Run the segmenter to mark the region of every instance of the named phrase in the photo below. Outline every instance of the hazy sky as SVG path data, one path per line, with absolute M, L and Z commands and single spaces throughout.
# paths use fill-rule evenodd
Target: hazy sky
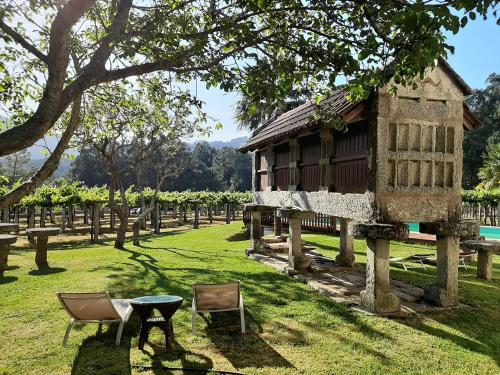
M 452 66 L 472 88 L 483 88 L 487 77 L 493 72 L 500 73 L 500 28 L 492 17 L 485 21 L 479 19 L 469 23 L 466 28 L 462 30 L 456 35 L 450 35 L 448 42 L 456 47 L 455 54 L 449 57 L 448 61 Z M 233 106 L 238 97 L 235 93 L 226 94 L 216 89 L 206 90 L 203 84 L 198 84 L 198 95 L 206 104 L 206 110 L 212 117 L 216 118 L 223 124 L 225 128 L 213 132 L 210 138 L 212 140 L 228 140 L 247 135 L 245 131 L 238 131 L 233 118 Z

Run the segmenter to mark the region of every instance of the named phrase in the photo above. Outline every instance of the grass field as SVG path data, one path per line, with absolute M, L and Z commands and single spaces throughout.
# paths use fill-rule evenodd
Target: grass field
M 500 374 L 500 257 L 494 257 L 494 279 L 490 282 L 477 281 L 474 276 L 475 268 L 460 271 L 460 293 L 462 302 L 473 305 L 470 309 L 456 310 L 397 320 L 362 315 L 319 295 L 306 286 L 244 256 L 243 250 L 248 244 L 241 234 L 241 224 L 235 223 L 196 230 L 172 232 L 145 238 L 139 248 L 128 243 L 125 251 L 115 250 L 110 242 L 99 245 L 82 244 L 58 244 L 49 251 L 50 272 L 38 272 L 34 265 L 34 251 L 27 249 L 12 249 L 9 258 L 9 269 L 0 283 L 0 374 L 177 374 L 181 372 L 160 367 L 208 368 L 252 374 L 403 374 Z M 95 291 L 108 290 L 113 297 L 127 298 L 152 294 L 176 294 L 185 298 L 184 307 L 173 317 L 176 336 L 173 354 L 163 349 L 163 338 L 159 330 L 153 330 L 144 352 L 137 349 L 138 318 L 134 317 L 126 327 L 121 346 L 114 346 L 116 325 L 97 333 L 97 325 L 88 325 L 72 331 L 67 348 L 60 345 L 68 318 L 54 295 L 58 291 Z M 238 316 L 229 315 L 205 322 L 198 318 L 198 336 L 193 336 L 190 331 L 190 304 L 192 283 L 221 281 L 241 280 L 249 331 L 243 336 L 238 333 Z M 420 285 L 432 282 L 436 271 L 416 269 L 408 272 L 393 268 L 390 276 Z M 326 255 L 335 256 L 339 242 L 337 237 L 308 234 L 303 237 Z M 391 252 L 395 255 L 417 252 L 429 253 L 429 247 L 414 245 L 392 245 Z M 356 241 L 357 262 L 363 264 L 365 260 L 364 242 Z

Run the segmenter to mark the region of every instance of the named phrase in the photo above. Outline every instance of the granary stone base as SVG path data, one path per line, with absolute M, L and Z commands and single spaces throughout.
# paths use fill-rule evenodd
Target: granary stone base
M 436 282 L 424 288 L 424 298 L 441 307 L 450 307 L 458 305 L 459 301 L 458 288 L 458 277 L 459 245 L 460 239 L 475 238 L 479 235 L 479 225 L 474 222 L 438 222 L 434 223 L 422 223 L 420 229 L 422 233 L 435 234 L 437 238 L 437 277 Z
M 390 291 L 389 264 L 389 247 L 391 239 L 403 239 L 408 237 L 408 227 L 404 224 L 397 224 L 397 225 L 378 223 L 358 223 L 354 222 L 348 224 L 348 234 L 358 238 L 366 238 L 367 248 L 366 289 L 360 294 L 362 307 L 370 311 L 381 314 L 397 312 L 400 310 L 400 303 L 399 298 Z
M 459 237 L 452 237 L 437 237 L 437 278 L 435 283 L 424 287 L 424 298 L 432 302 L 441 307 L 449 307 L 458 305 L 458 273 L 459 251 Z
M 349 219 L 340 218 L 340 252 L 335 259 L 335 263 L 341 266 L 351 267 L 355 264 L 354 247 L 354 237 L 347 234 Z
M 384 313 L 396 312 L 400 310 L 400 302 L 397 296 L 390 292 L 389 280 L 389 240 L 383 239 L 379 239 L 367 238 L 367 256 L 366 279 L 366 289 L 360 293 L 362 307 L 370 311 L 383 314 Z

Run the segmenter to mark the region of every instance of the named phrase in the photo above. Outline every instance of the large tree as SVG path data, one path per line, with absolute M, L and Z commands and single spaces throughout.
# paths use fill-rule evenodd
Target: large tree
M 500 139 L 498 139 L 497 142 L 489 141 L 486 148 L 486 153 L 484 156 L 484 164 L 480 169 L 478 175 L 482 182 L 483 187 L 486 189 L 496 189 L 500 188 Z
M 128 207 L 123 179 L 130 170 L 134 170 L 137 177 L 136 181 L 141 194 L 143 187 L 141 170 L 151 167 L 158 170 L 158 179 L 155 187 L 159 190 L 167 174 L 159 173 L 167 169 L 168 158 L 164 155 L 155 159 L 153 151 L 170 153 L 169 144 L 178 142 L 181 137 L 190 136 L 196 131 L 203 131 L 199 124 L 205 120 L 205 114 L 197 110 L 201 104 L 188 93 L 180 91 L 164 93 L 156 80 L 143 82 L 138 88 L 116 83 L 101 86 L 86 96 L 82 125 L 77 132 L 77 139 L 80 145 L 94 148 L 101 156 L 103 161 L 102 165 L 109 175 L 109 206 L 117 215 L 120 222 L 115 243 L 115 248 L 123 248 L 128 222 Z M 119 191 L 120 205 L 115 201 L 115 191 Z
M 13 126 L 0 133 L 0 156 L 8 155 L 30 146 L 50 131 L 73 102 L 72 119 L 63 134 L 59 145 L 65 146 L 78 124 L 80 98 L 89 89 L 100 84 L 160 71 L 181 81 L 200 79 L 208 86 L 217 86 L 224 90 L 238 89 L 251 100 L 256 108 L 284 99 L 291 92 L 315 92 L 333 85 L 339 75 L 348 76 L 353 97 L 364 96 L 372 86 L 388 81 L 391 76 L 398 82 L 406 83 L 433 63 L 437 56 L 445 56 L 453 48 L 446 43 L 445 32 L 456 32 L 478 14 L 485 17 L 498 0 L 465 1 L 461 0 L 420 1 L 406 0 L 333 1 L 329 0 L 148 0 L 34 0 L 28 1 L 2 0 L 0 11 L 1 50 L 0 79 L 0 94 Z M 61 155 L 60 147 L 33 180 L 15 193 L 0 198 L 0 207 L 13 203 L 53 172 Z M 373 69 L 389 65 L 391 69 Z
M 474 112 L 480 119 L 482 125 L 473 131 L 465 133 L 463 146 L 464 152 L 463 184 L 464 188 L 473 189 L 480 181 L 478 174 L 479 170 L 483 163 L 483 157 L 487 151 L 486 148 L 488 143 L 500 143 L 500 74 L 493 73 L 487 78 L 487 87 L 483 89 L 476 89 L 468 99 L 468 102 Z

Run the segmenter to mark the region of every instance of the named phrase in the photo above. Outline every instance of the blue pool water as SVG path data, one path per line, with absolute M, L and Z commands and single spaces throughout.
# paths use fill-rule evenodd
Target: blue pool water
M 480 229 L 480 235 L 486 237 L 484 238 L 496 239 L 500 240 L 500 227 L 493 227 L 481 226 Z M 418 232 L 420 231 L 418 223 L 410 223 L 408 224 L 410 232 Z

